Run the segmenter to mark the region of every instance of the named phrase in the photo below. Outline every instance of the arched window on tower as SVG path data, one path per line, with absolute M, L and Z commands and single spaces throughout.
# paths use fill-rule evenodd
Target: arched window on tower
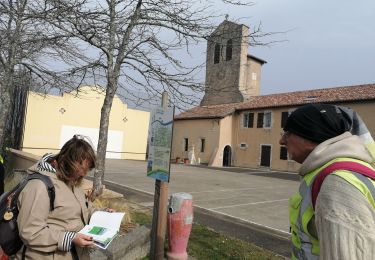
M 219 43 L 217 43 L 215 44 L 214 53 L 214 64 L 215 64 L 219 63 L 220 59 L 220 51 L 221 47 Z
M 228 61 L 232 59 L 232 39 L 230 39 L 227 41 L 226 50 L 226 61 Z

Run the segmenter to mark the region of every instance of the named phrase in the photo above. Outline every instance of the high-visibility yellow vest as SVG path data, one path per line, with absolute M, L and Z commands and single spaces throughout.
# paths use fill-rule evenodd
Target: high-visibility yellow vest
M 321 171 L 333 163 L 346 161 L 359 163 L 367 167 L 372 168 L 371 165 L 359 160 L 348 158 L 337 158 L 308 174 L 304 176 L 298 192 L 289 199 L 289 213 L 292 236 L 292 259 L 319 259 L 319 239 L 309 232 L 308 227 L 309 222 L 313 220 L 314 212 L 312 201 L 311 190 L 314 180 Z M 358 173 L 345 170 L 338 170 L 332 173 L 339 176 L 357 188 L 367 199 L 374 208 L 375 210 L 375 181 Z
M 0 163 L 3 164 L 4 162 L 3 158 L 0 154 Z

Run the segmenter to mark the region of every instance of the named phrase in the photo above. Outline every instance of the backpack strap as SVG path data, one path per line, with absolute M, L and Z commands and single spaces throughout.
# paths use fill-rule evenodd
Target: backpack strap
M 355 172 L 372 179 L 375 180 L 375 170 L 372 169 L 362 164 L 350 161 L 343 161 L 339 162 L 336 162 L 331 164 L 320 172 L 314 180 L 312 187 L 311 194 L 312 192 L 312 203 L 314 210 L 317 197 L 320 191 L 322 184 L 324 180 L 327 176 L 335 171 L 340 170 L 345 170 Z
M 50 177 L 47 176 L 39 173 L 37 172 L 35 172 L 27 176 L 27 181 L 34 179 L 38 179 L 42 181 L 45 185 L 46 186 L 50 201 L 50 210 L 51 212 L 54 208 L 55 192 L 55 188 L 50 178 Z
M 26 245 L 23 245 L 22 254 L 22 260 L 25 260 L 26 258 L 26 249 L 27 249 Z

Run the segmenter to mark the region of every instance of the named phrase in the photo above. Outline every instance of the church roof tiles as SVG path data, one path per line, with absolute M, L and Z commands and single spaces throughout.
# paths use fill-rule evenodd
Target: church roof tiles
M 364 85 L 349 86 L 341 87 L 320 89 L 292 92 L 259 96 L 254 96 L 245 102 L 196 107 L 182 113 L 175 117 L 176 120 L 199 119 L 222 118 L 236 111 L 245 110 L 250 110 L 281 107 L 286 106 L 297 106 L 309 103 L 336 103 L 355 102 L 375 100 L 375 84 L 366 84 Z

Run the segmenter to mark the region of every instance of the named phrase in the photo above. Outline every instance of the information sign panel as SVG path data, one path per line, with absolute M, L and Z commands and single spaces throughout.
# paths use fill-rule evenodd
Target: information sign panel
M 152 111 L 150 123 L 148 145 L 149 143 L 148 152 L 147 177 L 148 176 L 158 180 L 165 182 L 169 182 L 170 164 L 170 158 L 172 138 L 174 108 L 170 107 L 164 109 L 161 107 Z

